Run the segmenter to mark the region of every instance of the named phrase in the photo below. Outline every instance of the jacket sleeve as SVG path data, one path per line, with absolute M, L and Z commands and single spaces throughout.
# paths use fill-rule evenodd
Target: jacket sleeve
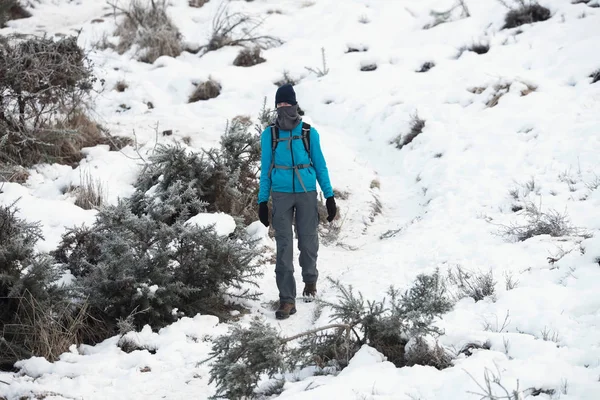
M 261 135 L 261 168 L 259 188 L 258 203 L 265 202 L 269 200 L 271 188 L 271 178 L 269 173 L 272 161 L 271 134 L 268 126 Z
M 311 157 L 316 173 L 318 183 L 326 198 L 332 197 L 334 195 L 329 176 L 327 165 L 320 144 L 320 136 L 315 128 L 311 127 L 310 149 L 311 153 Z

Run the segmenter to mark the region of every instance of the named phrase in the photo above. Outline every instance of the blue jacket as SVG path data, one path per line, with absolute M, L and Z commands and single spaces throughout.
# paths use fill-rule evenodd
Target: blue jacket
M 321 149 L 319 135 L 316 129 L 311 126 L 310 135 L 310 160 L 302 140 L 298 139 L 278 142 L 274 155 L 275 155 L 275 165 L 291 167 L 295 165 L 309 164 L 312 159 L 312 166 L 298 170 L 306 191 L 316 191 L 317 181 L 326 198 L 333 196 L 333 192 L 325 159 Z M 259 203 L 268 201 L 271 191 L 275 192 L 294 193 L 304 192 L 304 189 L 293 169 L 283 169 L 273 168 L 269 177 L 272 161 L 272 150 L 271 127 L 267 127 L 261 134 L 261 166 L 260 185 L 258 199 Z M 302 121 L 291 131 L 279 130 L 279 138 L 285 138 L 291 135 L 298 136 L 302 135 Z

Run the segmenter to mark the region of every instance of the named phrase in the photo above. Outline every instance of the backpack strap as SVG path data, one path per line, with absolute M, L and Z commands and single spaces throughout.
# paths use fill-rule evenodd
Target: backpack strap
M 269 175 L 270 177 L 272 171 L 275 166 L 275 152 L 277 145 L 279 141 L 279 128 L 274 124 L 273 124 L 269 127 L 271 127 L 271 132 L 272 154 L 272 160 L 271 165 L 269 171 Z
M 310 148 L 310 137 L 311 125 L 305 122 L 303 122 L 302 129 L 302 140 L 306 151 L 307 151 L 310 162 L 311 166 L 312 164 Z

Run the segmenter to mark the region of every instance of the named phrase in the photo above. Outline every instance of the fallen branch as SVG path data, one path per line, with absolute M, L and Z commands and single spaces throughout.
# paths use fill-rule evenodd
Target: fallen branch
M 285 338 L 282 339 L 281 342 L 283 344 L 297 339 L 306 336 L 320 332 L 326 330 L 336 328 L 342 328 L 348 330 L 352 329 L 353 328 L 349 325 L 345 324 L 332 324 L 317 328 L 307 331 Z

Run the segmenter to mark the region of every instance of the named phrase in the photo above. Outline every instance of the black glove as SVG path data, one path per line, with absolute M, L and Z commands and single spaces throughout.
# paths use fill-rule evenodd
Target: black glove
M 326 206 L 328 213 L 327 221 L 331 222 L 333 221 L 335 217 L 337 212 L 337 208 L 334 197 L 332 196 L 326 199 Z
M 269 227 L 269 211 L 267 202 L 261 202 L 259 205 L 259 218 L 262 223 L 267 227 Z

